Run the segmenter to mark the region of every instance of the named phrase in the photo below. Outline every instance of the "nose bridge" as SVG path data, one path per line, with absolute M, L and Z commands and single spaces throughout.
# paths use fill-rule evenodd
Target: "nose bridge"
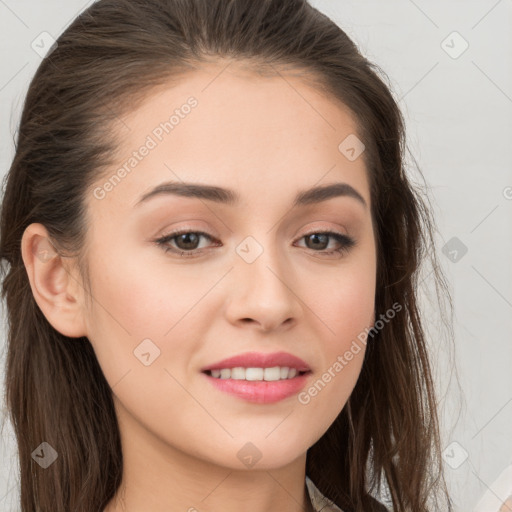
M 254 236 L 247 236 L 236 248 L 236 254 L 233 276 L 235 282 L 229 297 L 227 313 L 230 320 L 234 322 L 242 320 L 252 319 L 266 328 L 276 327 L 291 318 L 296 318 L 300 310 L 298 298 L 293 292 L 293 282 L 292 272 L 281 246 L 275 242 L 275 238 L 271 232 Z

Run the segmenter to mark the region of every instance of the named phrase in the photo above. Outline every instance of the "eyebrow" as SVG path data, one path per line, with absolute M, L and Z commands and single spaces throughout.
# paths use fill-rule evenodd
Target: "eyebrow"
M 177 182 L 166 182 L 157 186 L 144 194 L 135 205 L 136 207 L 154 197 L 164 195 L 174 195 L 178 196 L 202 199 L 232 206 L 238 204 L 240 200 L 240 196 L 233 190 L 211 185 L 193 183 Z M 340 182 L 328 185 L 314 187 L 306 190 L 300 191 L 296 196 L 293 203 L 293 207 L 303 206 L 323 202 L 332 198 L 344 196 L 354 198 L 367 209 L 367 204 L 362 195 L 354 188 L 348 184 Z

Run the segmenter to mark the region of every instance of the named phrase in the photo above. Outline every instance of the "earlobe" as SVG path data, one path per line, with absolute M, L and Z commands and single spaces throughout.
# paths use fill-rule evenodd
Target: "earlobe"
M 43 313 L 51 325 L 60 333 L 69 337 L 79 337 L 87 335 L 85 327 L 81 285 L 71 271 L 67 260 L 59 255 L 52 244 L 46 228 L 41 223 L 33 223 L 26 228 L 21 241 L 21 248 L 22 256 L 34 298 Z

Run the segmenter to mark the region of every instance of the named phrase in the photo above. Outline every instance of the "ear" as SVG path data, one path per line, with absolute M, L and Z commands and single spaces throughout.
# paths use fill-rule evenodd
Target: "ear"
M 39 223 L 32 223 L 26 228 L 22 237 L 21 246 L 22 256 L 34 298 L 36 302 L 50 324 L 60 333 L 69 337 L 79 337 L 87 335 L 85 325 L 84 312 L 82 307 L 84 290 L 78 279 L 73 273 L 73 269 L 69 258 L 61 257 L 50 242 L 50 238 L 45 227 Z

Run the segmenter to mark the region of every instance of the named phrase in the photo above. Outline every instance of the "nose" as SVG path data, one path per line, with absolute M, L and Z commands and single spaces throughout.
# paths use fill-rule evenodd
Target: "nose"
M 229 322 L 238 327 L 249 325 L 261 331 L 268 331 L 288 328 L 297 323 L 302 311 L 302 302 L 298 294 L 298 279 L 291 268 L 286 266 L 282 255 L 278 255 L 276 251 L 265 250 L 253 263 L 248 263 L 236 255 L 235 266 L 231 274 L 232 286 L 225 304 L 225 315 Z

